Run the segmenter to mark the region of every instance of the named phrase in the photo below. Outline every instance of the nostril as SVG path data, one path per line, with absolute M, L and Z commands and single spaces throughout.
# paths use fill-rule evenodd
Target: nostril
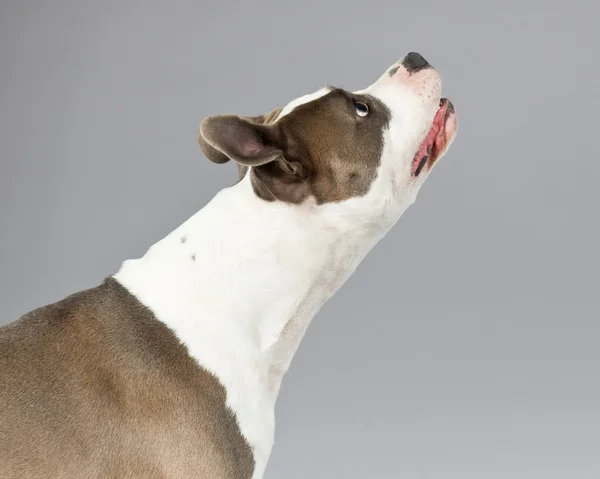
M 410 73 L 414 73 L 424 69 L 431 68 L 431 66 L 423 56 L 415 52 L 411 52 L 405 56 L 401 63 L 406 69 Z

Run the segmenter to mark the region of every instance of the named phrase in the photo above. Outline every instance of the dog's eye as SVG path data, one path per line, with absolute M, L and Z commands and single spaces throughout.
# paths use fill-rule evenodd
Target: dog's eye
M 356 113 L 359 117 L 364 117 L 368 115 L 369 113 L 369 107 L 366 103 L 357 101 L 354 102 Z

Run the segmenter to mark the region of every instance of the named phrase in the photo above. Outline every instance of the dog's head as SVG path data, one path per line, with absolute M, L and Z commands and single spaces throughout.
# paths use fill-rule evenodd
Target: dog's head
M 391 67 L 374 83 L 364 90 L 349 92 L 339 88 L 327 87 L 292 101 L 284 107 L 259 117 L 247 117 L 232 115 L 213 116 L 205 119 L 199 128 L 199 142 L 205 155 L 217 164 L 232 160 L 238 163 L 242 176 L 248 175 L 256 195 L 265 200 L 301 204 L 309 203 L 340 212 L 374 217 L 395 216 L 413 202 L 419 189 L 435 164 L 446 151 L 456 134 L 457 120 L 453 105 L 446 99 L 441 98 L 441 79 L 439 73 L 418 53 L 410 53 Z

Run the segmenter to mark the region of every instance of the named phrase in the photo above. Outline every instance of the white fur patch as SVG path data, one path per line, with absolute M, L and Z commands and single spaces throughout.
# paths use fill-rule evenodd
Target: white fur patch
M 331 88 L 325 87 L 315 92 L 304 95 L 288 103 L 282 110 L 277 119 L 278 120 L 282 118 L 287 115 L 300 105 L 313 101 L 325 95 L 329 92 Z

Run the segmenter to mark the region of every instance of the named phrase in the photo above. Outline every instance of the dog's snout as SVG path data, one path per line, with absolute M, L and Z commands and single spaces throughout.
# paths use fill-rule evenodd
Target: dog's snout
M 431 66 L 423 56 L 415 52 L 411 52 L 405 56 L 401 63 L 406 69 L 410 73 L 414 73 L 428 68 L 432 68 Z
M 378 82 L 374 85 L 374 90 L 381 86 L 390 86 L 397 89 L 394 91 L 401 92 L 409 92 L 413 94 L 412 98 L 417 100 L 420 103 L 426 104 L 434 108 L 440 100 L 441 95 L 442 81 L 439 73 L 420 53 L 412 52 L 407 54 L 393 65 L 379 78 Z

